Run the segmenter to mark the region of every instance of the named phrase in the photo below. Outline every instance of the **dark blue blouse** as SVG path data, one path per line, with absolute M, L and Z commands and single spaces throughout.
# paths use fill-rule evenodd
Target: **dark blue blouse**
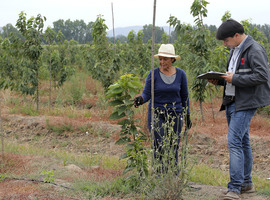
M 154 107 L 155 109 L 172 111 L 174 110 L 177 112 L 183 112 L 183 108 L 187 110 L 187 114 L 190 114 L 189 103 L 188 91 L 187 78 L 185 73 L 182 69 L 176 68 L 176 77 L 173 83 L 169 84 L 167 84 L 161 79 L 159 68 L 155 68 L 154 71 Z M 141 96 L 143 97 L 144 103 L 148 101 L 151 99 L 151 75 L 152 71 L 151 70 L 146 79 L 145 87 Z M 150 101 L 149 106 L 151 109 L 151 101 Z

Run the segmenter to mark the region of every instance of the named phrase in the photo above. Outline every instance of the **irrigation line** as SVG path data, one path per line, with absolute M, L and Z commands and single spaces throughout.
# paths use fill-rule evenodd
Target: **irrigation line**
M 74 188 L 71 188 L 57 183 L 51 182 L 47 182 L 42 180 L 34 179 L 20 178 L 16 178 L 4 177 L 2 181 L 7 179 L 8 180 L 18 180 L 25 181 L 34 182 L 38 182 L 50 184 L 61 187 L 66 188 L 64 189 L 74 190 Z

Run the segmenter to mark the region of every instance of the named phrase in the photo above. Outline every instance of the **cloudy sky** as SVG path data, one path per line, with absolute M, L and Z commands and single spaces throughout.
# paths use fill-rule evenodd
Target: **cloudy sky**
M 82 20 L 86 23 L 96 20 L 97 16 L 101 14 L 105 20 L 105 24 L 108 26 L 109 30 L 112 29 L 112 9 L 111 5 L 113 4 L 114 18 L 114 27 L 120 27 L 150 24 L 153 22 L 153 6 L 154 0 L 41 0 L 1 0 L 0 7 L 0 27 L 4 26 L 9 23 L 15 26 L 19 13 L 23 10 L 27 15 L 27 19 L 33 16 L 36 17 L 38 13 L 47 18 L 44 26 L 53 26 L 53 22 L 62 19 L 66 20 L 69 19 L 73 21 L 77 19 Z M 251 23 L 260 24 L 270 24 L 270 0 L 258 0 L 250 2 L 245 0 L 207 0 L 210 4 L 207 5 L 208 15 L 204 20 L 204 23 L 210 25 L 210 24 L 218 26 L 220 25 L 222 17 L 226 11 L 230 11 L 233 18 L 239 21 L 244 20 L 250 20 Z M 194 25 L 194 19 L 190 13 L 190 8 L 194 0 L 156 0 L 156 26 L 166 26 L 170 15 L 178 18 L 183 23 L 188 23 Z

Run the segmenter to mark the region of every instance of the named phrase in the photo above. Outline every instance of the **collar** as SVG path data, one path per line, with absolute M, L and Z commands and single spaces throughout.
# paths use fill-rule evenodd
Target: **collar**
M 233 49 L 234 50 L 240 50 L 248 37 L 247 34 L 246 36 L 238 46 Z

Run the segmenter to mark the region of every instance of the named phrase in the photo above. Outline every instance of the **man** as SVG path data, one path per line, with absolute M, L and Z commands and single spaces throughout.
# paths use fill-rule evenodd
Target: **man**
M 266 50 L 250 36 L 245 34 L 243 26 L 235 20 L 229 19 L 221 24 L 217 31 L 216 36 L 217 40 L 223 40 L 225 46 L 231 48 L 230 57 L 227 64 L 227 75 L 223 76 L 224 80 L 207 80 L 216 85 L 223 85 L 224 87 L 223 102 L 220 110 L 226 110 L 226 114 L 228 125 L 228 145 L 230 156 L 230 164 L 229 168 L 230 172 L 230 181 L 228 184 L 228 190 L 222 198 L 224 200 L 231 200 L 240 199 L 240 194 L 246 192 L 255 192 L 254 186 L 251 179 L 251 174 L 253 162 L 252 155 L 252 151 L 249 139 L 249 130 L 250 122 L 255 113 L 257 108 L 265 106 L 270 104 L 270 93 L 269 70 L 269 65 Z

